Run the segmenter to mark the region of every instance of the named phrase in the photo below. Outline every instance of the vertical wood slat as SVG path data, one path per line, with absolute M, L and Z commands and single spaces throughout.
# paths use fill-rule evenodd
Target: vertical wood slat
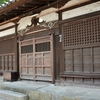
M 93 63 L 93 48 L 91 46 L 91 72 L 94 72 Z
M 25 57 L 26 63 L 26 67 L 25 65 L 26 69 L 26 75 L 28 71 L 27 68 L 28 68 L 27 63 L 27 57 L 28 55 L 26 53 L 26 59 Z
M 93 48 L 91 46 L 91 72 L 93 73 L 94 72 L 93 65 Z M 92 77 L 91 81 L 94 83 L 94 79 Z
M 11 68 L 13 71 L 13 55 L 11 55 Z
M 19 69 L 20 79 L 21 77 L 21 69 L 22 71 L 21 66 L 21 41 L 19 41 Z
M 6 70 L 5 67 L 5 57 L 4 55 L 3 60 L 4 70 Z
M 71 62 L 72 72 L 74 72 L 74 61 L 73 54 L 73 50 L 71 48 Z
M 2 70 L 6 70 L 4 68 L 4 56 L 2 56 Z
M 42 74 L 44 74 L 43 64 L 44 60 L 43 53 L 42 54 L 42 66 L 41 64 L 42 70 Z
M 7 70 L 9 70 L 9 54 L 7 57 Z
M 52 78 L 52 82 L 53 84 L 55 79 L 54 76 L 54 47 L 53 49 L 54 38 L 53 40 L 54 37 L 52 33 L 50 39 L 51 37 L 50 42 L 51 45 L 50 46 L 51 50 L 50 48 L 51 54 L 51 74 Z
M 82 73 L 84 68 L 83 67 L 83 50 L 84 49 L 80 48 L 81 56 L 81 71 Z M 81 79 L 81 83 L 84 81 L 82 77 Z
M 83 52 L 82 48 L 80 48 L 81 56 L 81 72 L 83 72 Z
M 36 67 L 35 64 L 35 38 L 33 38 L 33 79 L 34 81 L 36 77 L 35 74 Z

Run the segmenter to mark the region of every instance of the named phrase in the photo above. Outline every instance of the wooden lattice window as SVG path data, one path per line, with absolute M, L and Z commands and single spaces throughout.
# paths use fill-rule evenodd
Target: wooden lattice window
M 50 51 L 50 42 L 46 42 L 44 43 L 40 43 L 35 45 L 36 47 L 36 52 L 41 52 L 46 51 Z
M 64 24 L 62 27 L 63 39 L 63 45 L 64 49 L 65 49 L 72 46 L 86 45 L 91 44 L 100 43 L 100 17 L 95 17 L 97 18 L 94 18 L 83 20 L 73 22 Z
M 15 38 L 9 38 L 11 39 L 7 39 L 0 41 L 0 54 L 13 53 L 15 52 Z
M 22 55 L 24 53 L 32 53 L 33 51 L 33 45 L 25 45 L 27 46 L 23 46 L 21 47 L 21 51 Z

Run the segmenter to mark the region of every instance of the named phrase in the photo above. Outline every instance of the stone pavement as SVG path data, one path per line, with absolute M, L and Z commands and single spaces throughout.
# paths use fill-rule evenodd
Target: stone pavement
M 3 90 L 8 90 L 21 93 L 27 94 L 29 98 L 28 100 L 100 100 L 100 87 L 98 86 L 93 86 L 77 85 L 73 85 L 59 86 L 55 86 L 54 84 L 43 82 L 39 82 L 29 81 L 21 80 L 23 81 L 11 82 L 6 82 L 0 81 L 0 89 Z

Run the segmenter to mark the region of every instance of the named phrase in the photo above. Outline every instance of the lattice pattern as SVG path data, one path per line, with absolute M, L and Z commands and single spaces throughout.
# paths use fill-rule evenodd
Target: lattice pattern
M 0 41 L 0 54 L 10 53 L 14 53 L 15 51 L 15 38 L 10 38 L 12 39 L 8 39 L 6 40 Z
M 36 46 L 36 50 L 34 51 L 38 52 L 49 51 L 50 51 L 50 42 L 45 42 L 47 43 L 41 43 L 34 45 Z
M 32 53 L 33 51 L 33 45 L 25 45 L 27 46 L 23 46 L 21 47 L 21 51 L 22 55 L 24 53 Z
M 63 47 L 65 48 L 71 46 L 75 46 L 84 45 L 98 43 L 100 42 L 100 18 L 96 18 L 92 19 L 88 19 L 83 21 L 83 20 L 72 23 L 64 24 L 62 28 L 63 36 Z

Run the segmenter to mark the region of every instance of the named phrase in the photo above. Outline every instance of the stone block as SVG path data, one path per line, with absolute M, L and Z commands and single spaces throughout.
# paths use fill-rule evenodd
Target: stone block
M 39 100 L 51 100 L 52 95 L 47 93 L 40 93 L 40 95 Z
M 50 100 L 62 100 L 62 96 L 60 95 L 52 95 L 52 99 Z
M 28 96 L 25 94 L 11 91 L 7 90 L 0 90 L 0 98 L 8 100 L 28 100 Z
M 6 100 L 1 98 L 0 98 L 0 100 Z
M 33 100 L 39 100 L 39 95 L 40 93 L 36 91 L 33 91 L 29 93 L 29 98 Z

